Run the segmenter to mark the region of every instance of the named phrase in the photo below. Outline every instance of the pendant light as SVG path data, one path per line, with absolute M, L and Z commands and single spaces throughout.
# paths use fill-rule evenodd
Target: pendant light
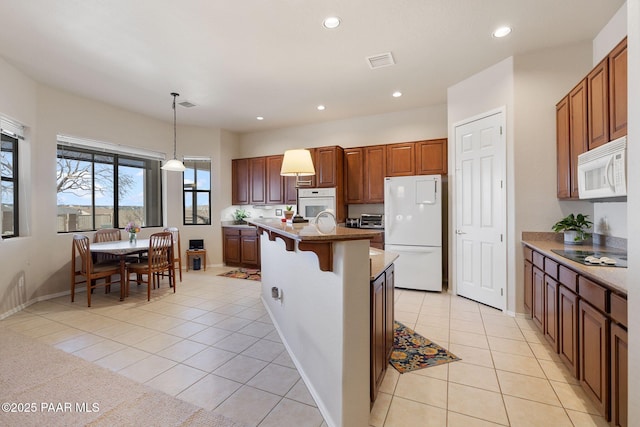
M 172 106 L 174 115 L 174 120 L 173 124 L 174 132 L 173 158 L 165 163 L 161 168 L 161 169 L 169 171 L 183 172 L 186 169 L 182 161 L 178 160 L 176 154 L 176 102 L 176 98 L 179 94 L 172 91 L 171 96 L 173 96 L 173 102 Z

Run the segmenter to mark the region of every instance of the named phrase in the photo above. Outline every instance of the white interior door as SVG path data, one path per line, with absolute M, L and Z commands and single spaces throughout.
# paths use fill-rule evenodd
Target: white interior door
M 456 240 L 456 284 L 457 294 L 502 310 L 506 308 L 506 222 L 505 183 L 506 139 L 503 131 L 504 125 L 504 112 L 500 111 L 455 127 L 456 173 L 456 222 L 455 226 Z

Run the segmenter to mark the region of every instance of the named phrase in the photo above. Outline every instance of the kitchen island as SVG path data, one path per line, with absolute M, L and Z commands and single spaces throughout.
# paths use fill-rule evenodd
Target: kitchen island
M 378 232 L 340 227 L 326 233 L 319 232 L 313 224 L 288 224 L 276 219 L 249 219 L 249 223 L 256 226 L 261 234 L 262 274 L 262 299 L 280 336 L 292 359 L 329 426 L 368 426 L 370 403 L 370 282 L 372 275 L 378 274 L 373 268 L 384 270 L 393 259 L 377 253 L 374 257 L 376 262 L 371 261 L 369 242 Z

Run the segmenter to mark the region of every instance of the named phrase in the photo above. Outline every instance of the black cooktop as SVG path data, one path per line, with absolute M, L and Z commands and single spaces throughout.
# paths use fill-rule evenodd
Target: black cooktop
M 623 251 L 608 250 L 600 250 L 596 249 L 588 250 L 566 249 L 564 250 L 552 249 L 553 252 L 561 256 L 584 265 L 591 266 L 616 267 L 627 268 L 627 253 Z M 595 262 L 589 262 L 584 259 L 588 257 L 592 257 L 598 259 L 605 257 L 615 260 L 615 264 L 603 264 Z

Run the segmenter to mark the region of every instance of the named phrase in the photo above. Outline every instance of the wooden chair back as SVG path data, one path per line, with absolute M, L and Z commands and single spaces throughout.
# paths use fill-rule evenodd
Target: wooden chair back
M 178 227 L 166 227 L 163 231 L 171 233 L 173 238 L 173 253 L 174 257 L 173 261 L 178 264 L 178 269 L 180 281 L 182 280 L 182 259 L 181 255 L 182 253 L 181 249 L 180 234 Z
M 90 249 L 90 241 L 88 237 L 84 235 L 76 234 L 73 236 L 71 276 L 72 274 L 71 289 L 71 301 L 74 302 L 76 281 L 77 276 L 84 276 L 86 287 L 88 308 L 91 306 L 91 294 L 93 289 L 98 286 L 97 279 L 105 279 L 104 285 L 109 291 L 111 283 L 111 276 L 120 274 L 120 267 L 118 263 L 105 264 L 100 264 L 96 267 L 94 263 Z M 81 264 L 78 270 L 76 266 L 76 257 L 78 254 L 81 259 Z
M 172 252 L 173 240 L 171 232 L 161 232 L 150 235 L 150 239 L 148 257 L 149 267 L 151 272 L 160 272 L 168 269 L 172 264 L 172 260 L 171 256 Z
M 101 242 L 112 241 L 117 241 L 122 240 L 121 235 L 121 230 L 114 228 L 107 229 L 100 229 L 95 232 L 93 243 Z

